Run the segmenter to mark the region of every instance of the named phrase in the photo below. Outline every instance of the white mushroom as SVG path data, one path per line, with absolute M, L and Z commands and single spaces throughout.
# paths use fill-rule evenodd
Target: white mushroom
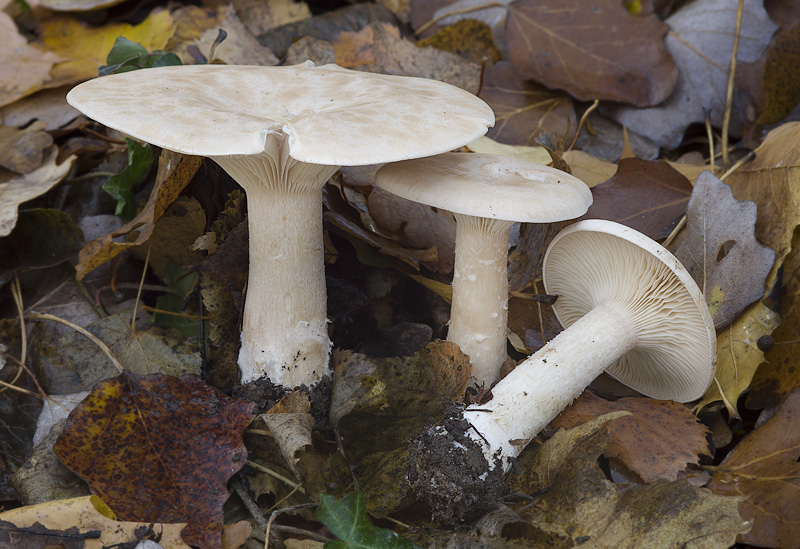
M 266 375 L 274 383 L 289 387 L 316 383 L 328 370 L 330 343 L 327 335 L 326 298 L 324 275 L 321 188 L 339 166 L 379 163 L 441 153 L 460 146 L 485 133 L 495 120 L 491 109 L 473 94 L 434 80 L 357 72 L 330 65 L 315 67 L 310 64 L 282 67 L 202 65 L 157 68 L 103 77 L 79 85 L 67 95 L 70 104 L 101 123 L 155 145 L 178 152 L 211 157 L 247 191 L 250 238 L 250 269 L 239 363 L 244 384 Z
M 488 387 L 498 379 L 501 365 L 506 359 L 508 296 L 507 256 L 509 231 L 514 222 L 545 223 L 575 218 L 585 213 L 592 202 L 592 193 L 583 182 L 565 172 L 534 163 L 498 155 L 463 153 L 450 153 L 437 156 L 388 164 L 377 172 L 376 185 L 404 198 L 453 212 L 457 225 L 451 318 L 447 339 L 459 345 L 470 358 L 475 381 Z
M 465 454 L 479 451 L 486 460 L 485 479 L 508 470 L 512 461 L 544 426 L 569 404 L 603 371 L 650 397 L 686 402 L 699 398 L 711 383 L 715 369 L 716 338 L 714 325 L 705 299 L 686 269 L 666 249 L 635 230 L 606 220 L 585 220 L 564 229 L 552 240 L 544 260 L 544 282 L 547 293 L 558 295 L 554 310 L 566 329 L 544 347 L 515 368 L 492 389 L 492 398 L 486 403 L 467 407 L 462 414 L 470 427 L 460 441 Z M 467 489 L 458 479 L 426 466 L 433 447 L 447 439 L 444 427 L 436 427 L 423 436 L 423 444 L 412 444 L 411 458 L 415 490 L 426 500 L 426 486 L 437 485 L 439 492 L 430 497 L 449 500 L 492 501 L 482 486 L 468 488 L 480 494 L 471 499 L 460 492 Z M 447 518 L 463 516 L 467 511 L 460 511 Z M 443 486 L 449 486 L 451 491 L 441 496 Z

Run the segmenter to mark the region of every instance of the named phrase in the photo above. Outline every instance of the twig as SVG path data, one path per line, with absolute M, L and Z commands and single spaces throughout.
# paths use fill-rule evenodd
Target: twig
M 710 167 L 710 171 L 715 174 L 716 165 L 715 164 L 715 152 L 713 131 L 711 125 L 710 116 L 710 112 L 707 110 L 705 110 L 705 124 L 710 151 L 709 157 Z
M 729 176 L 740 168 L 745 164 L 751 161 L 756 157 L 755 152 L 751 150 L 746 155 L 741 158 L 722 175 L 719 179 L 723 181 Z
M 264 518 L 261 510 L 257 505 L 245 487 L 241 483 L 238 478 L 234 477 L 230 483 L 250 514 L 254 518 L 260 530 L 266 530 L 268 527 L 268 523 Z
M 294 488 L 297 488 L 300 492 L 304 494 L 306 493 L 300 484 L 297 483 L 278 473 L 259 464 L 248 460 L 246 464 L 260 471 L 268 474 Z
M 196 320 L 209 320 L 213 318 L 212 316 L 208 315 L 204 316 L 178 312 L 170 311 L 153 307 L 146 305 L 142 305 L 142 310 L 155 313 L 172 316 Z
M 594 100 L 593 104 L 587 108 L 581 117 L 573 140 L 567 150 L 568 151 L 572 150 L 576 143 L 579 137 L 581 131 L 589 116 L 599 105 L 599 100 Z
M 11 287 L 12 294 L 20 320 L 21 336 L 21 340 L 20 363 L 25 363 L 27 356 L 27 333 L 22 295 L 18 274 L 15 271 L 14 276 L 14 281 Z
M 733 47 L 731 59 L 729 67 L 726 100 L 722 128 L 722 145 L 723 165 L 727 167 L 729 160 L 727 147 L 728 139 L 728 131 L 730 122 L 732 106 L 732 100 L 737 57 L 743 11 L 743 6 L 744 0 L 739 0 L 738 3 Z
M 686 224 L 686 219 L 687 219 L 685 214 L 683 214 L 680 220 L 667 238 L 662 244 L 663 248 L 668 248 L 668 247 L 676 237 L 680 231 Z
M 307 503 L 276 510 L 270 515 L 270 516 L 265 529 L 265 541 L 264 548 L 267 549 L 269 541 L 269 536 L 272 525 L 276 517 L 281 513 L 290 512 L 299 509 L 317 507 L 318 503 Z M 274 505 L 273 508 L 291 496 L 296 490 L 296 488 L 279 502 Z
M 324 536 L 311 531 L 293 527 L 282 525 L 273 525 L 271 528 L 276 531 L 280 531 L 310 537 L 319 541 L 326 542 L 335 541 L 332 539 Z
M 152 247 L 152 237 L 149 241 L 147 253 L 145 261 L 143 268 L 139 286 L 132 313 L 131 326 L 131 332 L 132 334 L 136 332 L 135 326 L 138 307 L 143 287 Z
M 111 361 L 119 373 L 124 373 L 125 369 L 116 357 L 112 353 L 107 345 L 93 334 L 84 328 L 62 318 L 45 313 L 28 312 L 27 318 L 33 320 L 51 320 L 65 325 L 80 333 L 94 342 L 106 355 Z

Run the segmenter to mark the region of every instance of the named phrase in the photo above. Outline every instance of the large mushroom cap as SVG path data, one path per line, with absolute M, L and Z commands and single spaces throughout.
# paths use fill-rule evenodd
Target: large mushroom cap
M 576 218 L 584 214 L 593 201 L 591 191 L 582 181 L 562 171 L 539 164 L 499 155 L 472 153 L 451 153 L 399 162 L 381 167 L 376 176 L 376 185 L 404 198 L 457 213 L 483 218 L 525 222 L 540 223 Z
M 689 273 L 675 257 L 660 245 L 638 232 L 622 225 L 606 220 L 585 220 L 562 230 L 551 243 L 544 260 L 543 274 L 546 293 L 559 295 L 554 307 L 559 320 L 566 328 L 598 305 L 611 301 L 626 304 L 632 313 L 637 339 L 637 346 L 605 370 L 623 383 L 650 397 L 685 402 L 700 398 L 713 380 L 716 357 L 716 336 L 713 322 L 704 297 Z
M 440 153 L 459 147 L 484 134 L 494 122 L 493 111 L 479 98 L 454 86 L 434 80 L 351 71 L 334 65 L 316 66 L 308 64 L 284 67 L 204 65 L 163 67 L 106 76 L 83 83 L 68 93 L 68 102 L 88 116 L 110 127 L 158 146 L 186 154 L 209 156 L 250 155 L 264 152 L 267 133 L 283 133 L 288 136 L 290 155 L 301 162 L 331 165 L 359 165 L 394 161 Z

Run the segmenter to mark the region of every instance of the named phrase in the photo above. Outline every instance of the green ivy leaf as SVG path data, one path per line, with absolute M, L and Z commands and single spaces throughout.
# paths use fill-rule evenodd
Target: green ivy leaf
M 125 138 L 128 145 L 128 166 L 120 173 L 111 177 L 102 185 L 102 189 L 118 201 L 115 214 L 127 221 L 132 220 L 136 213 L 136 205 L 134 195 L 134 188 L 146 178 L 150 171 L 154 160 L 152 149 L 149 145 L 142 145 L 133 139 Z
M 141 45 L 121 36 L 116 38 L 115 43 L 108 55 L 106 60 L 107 64 L 100 67 L 98 71 L 98 76 L 128 72 L 139 69 L 166 66 L 182 65 L 180 58 L 174 53 L 157 50 L 150 53 Z
M 190 270 L 170 262 L 167 266 L 164 276 L 164 285 L 179 291 L 181 294 L 166 293 L 158 297 L 156 304 L 156 309 L 178 313 L 184 313 L 181 307 L 185 296 L 191 289 L 199 273 L 192 273 Z M 155 312 L 152 318 L 152 323 L 178 329 L 185 337 L 201 337 L 201 320 Z
M 345 548 L 364 549 L 413 549 L 417 547 L 405 538 L 395 532 L 372 525 L 368 519 L 360 491 L 356 487 L 356 491 L 347 495 L 340 500 L 325 494 L 321 495 L 321 501 L 316 513 L 316 519 L 326 526 L 340 541 L 325 542 L 324 549 L 341 549 Z

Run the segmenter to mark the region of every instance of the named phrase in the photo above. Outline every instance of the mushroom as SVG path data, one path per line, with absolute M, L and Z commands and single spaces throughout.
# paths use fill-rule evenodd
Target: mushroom
M 699 398 L 711 383 L 715 369 L 716 336 L 713 322 L 704 297 L 686 269 L 666 249 L 633 229 L 606 220 L 587 220 L 576 223 L 558 233 L 549 246 L 544 261 L 543 276 L 547 293 L 559 295 L 553 309 L 566 330 L 522 363 L 493 387 L 491 401 L 463 409 L 459 444 L 468 463 L 477 459 L 486 467 L 476 475 L 485 474 L 479 483 L 467 486 L 459 479 L 471 477 L 466 474 L 447 476 L 443 470 L 427 466 L 432 451 L 452 451 L 452 430 L 436 426 L 411 444 L 411 460 L 415 489 L 424 500 L 471 501 L 477 506 L 495 501 L 499 494 L 488 494 L 483 481 L 500 476 L 537 433 L 570 403 L 604 370 L 620 381 L 650 397 L 685 402 Z M 457 520 L 470 511 L 445 511 Z M 425 489 L 432 484 L 439 493 L 430 494 Z M 442 495 L 444 485 L 450 490 Z
M 498 155 L 469 153 L 448 153 L 438 156 L 387 164 L 376 173 L 376 184 L 381 188 L 407 199 L 453 212 L 457 222 L 451 315 L 447 339 L 457 344 L 470 357 L 475 382 L 488 386 L 498 379 L 501 366 L 506 359 L 508 295 L 507 256 L 509 231 L 514 222 L 545 223 L 575 218 L 585 213 L 592 202 L 592 193 L 582 181 L 562 171 L 534 163 Z
M 98 78 L 79 85 L 68 94 L 68 103 L 88 116 L 108 126 L 154 145 L 186 154 L 208 156 L 233 177 L 247 192 L 250 239 L 250 267 L 239 362 L 243 384 L 267 375 L 274 384 L 290 387 L 315 384 L 328 370 L 330 347 L 327 331 L 322 219 L 322 187 L 341 165 L 363 165 L 433 155 L 456 148 L 485 133 L 495 120 L 491 109 L 478 97 L 451 85 L 427 79 L 357 72 L 330 65 L 319 67 L 309 63 L 287 67 L 203 65 L 154 68 Z

